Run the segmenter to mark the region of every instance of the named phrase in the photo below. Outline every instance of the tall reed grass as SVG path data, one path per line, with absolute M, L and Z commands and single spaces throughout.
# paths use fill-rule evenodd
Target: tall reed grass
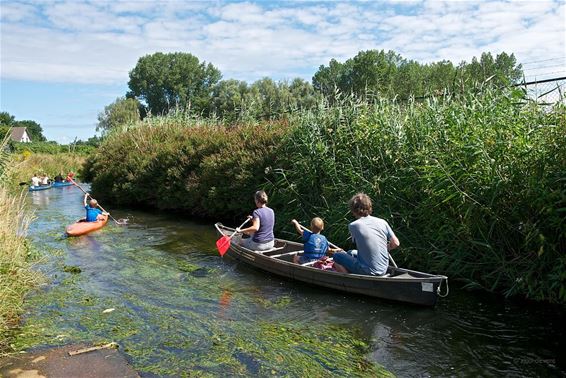
M 150 119 L 110 135 L 84 169 L 93 179 L 93 187 L 97 193 L 119 203 L 182 210 L 194 215 L 222 219 L 242 217 L 250 211 L 251 195 L 257 188 L 268 188 L 277 216 L 277 233 L 282 236 L 292 235 L 289 219 L 296 218 L 306 223 L 315 215 L 323 217 L 328 225 L 325 232 L 336 243 L 348 247 L 346 224 L 352 220 L 345 205 L 352 194 L 363 190 L 375 200 L 375 214 L 389 220 L 404 245 L 395 257 L 414 269 L 443 273 L 466 282 L 468 286 L 541 300 L 566 303 L 566 223 L 566 124 L 563 104 L 551 109 L 524 102 L 518 93 L 486 90 L 482 94 L 470 93 L 457 97 L 434 98 L 422 103 L 399 104 L 388 99 L 365 103 L 346 97 L 331 106 L 322 102 L 314 109 L 291 114 L 287 122 L 224 127 L 216 121 L 177 116 Z
M 38 274 L 31 269 L 31 252 L 25 238 L 28 225 L 32 218 L 30 211 L 25 206 L 24 195 L 18 186 L 14 187 L 8 177 L 12 174 L 13 162 L 8 154 L 2 152 L 0 156 L 0 282 L 0 354 L 9 351 L 12 331 L 18 323 L 19 317 L 23 311 L 22 307 L 25 294 L 39 281 Z M 0 144 L 0 151 L 5 151 L 5 141 Z

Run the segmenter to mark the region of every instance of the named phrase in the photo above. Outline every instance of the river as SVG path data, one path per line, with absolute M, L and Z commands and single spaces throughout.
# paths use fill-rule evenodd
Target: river
M 452 287 L 449 297 L 440 300 L 435 308 L 423 308 L 345 294 L 289 281 L 253 269 L 228 257 L 220 258 L 215 247 L 216 235 L 212 224 L 192 221 L 176 215 L 128 210 L 114 210 L 114 218 L 129 218 L 129 225 L 122 226 L 110 223 L 101 231 L 78 238 L 64 238 L 64 226 L 83 216 L 81 192 L 72 186 L 31 193 L 27 196 L 36 216 L 29 230 L 29 237 L 40 258 L 35 267 L 46 276 L 46 283 L 28 297 L 21 333 L 16 339 L 16 348 L 32 350 L 78 342 L 97 343 L 117 342 L 131 364 L 143 376 L 322 376 L 337 375 L 376 376 L 390 372 L 398 376 L 562 376 L 566 372 L 560 346 L 564 346 L 566 310 L 562 307 L 508 300 L 481 292 L 469 292 Z

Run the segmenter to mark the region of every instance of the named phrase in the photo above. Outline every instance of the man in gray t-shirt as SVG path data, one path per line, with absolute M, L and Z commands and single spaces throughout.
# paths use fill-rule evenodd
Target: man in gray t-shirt
M 357 193 L 349 202 L 350 210 L 357 220 L 349 224 L 348 228 L 358 249 L 346 252 L 338 252 L 334 254 L 334 266 L 337 271 L 345 273 L 350 273 L 374 275 L 385 275 L 389 264 L 389 250 L 393 249 L 399 246 L 399 241 L 389 225 L 385 220 L 370 215 L 372 212 L 372 206 L 371 199 L 365 193 Z

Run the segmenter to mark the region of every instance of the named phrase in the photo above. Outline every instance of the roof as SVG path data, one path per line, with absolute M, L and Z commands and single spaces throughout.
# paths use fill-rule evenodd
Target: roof
M 12 130 L 11 134 L 11 138 L 13 141 L 17 141 L 19 142 L 22 138 L 25 132 L 27 134 L 26 127 L 13 127 Z M 28 137 L 29 139 L 29 134 Z

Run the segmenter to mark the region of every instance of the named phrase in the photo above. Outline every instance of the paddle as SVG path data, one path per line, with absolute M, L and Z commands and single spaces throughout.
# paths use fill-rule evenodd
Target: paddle
M 394 267 L 396 268 L 398 267 L 390 253 L 388 251 L 389 257 Z M 343 249 L 339 247 L 338 247 L 330 242 L 329 240 L 328 243 L 332 248 Z M 300 227 L 305 230 L 310 231 L 309 229 L 305 227 L 300 224 L 299 225 Z
M 100 205 L 98 204 L 97 206 L 103 211 L 107 213 L 108 213 L 109 216 L 116 224 L 121 225 L 126 225 L 127 223 L 127 219 L 120 219 L 120 221 L 117 220 L 108 212 Z M 70 182 L 77 187 L 86 194 L 88 194 L 91 199 L 93 198 L 79 185 L 73 180 L 71 178 Z
M 217 240 L 216 244 L 219 254 L 222 256 L 226 253 L 230 246 L 230 242 L 232 237 L 237 233 L 237 231 L 236 231 L 229 236 L 227 235 L 223 235 L 220 239 Z M 238 229 L 244 226 L 251 218 L 249 217 L 236 229 Z

